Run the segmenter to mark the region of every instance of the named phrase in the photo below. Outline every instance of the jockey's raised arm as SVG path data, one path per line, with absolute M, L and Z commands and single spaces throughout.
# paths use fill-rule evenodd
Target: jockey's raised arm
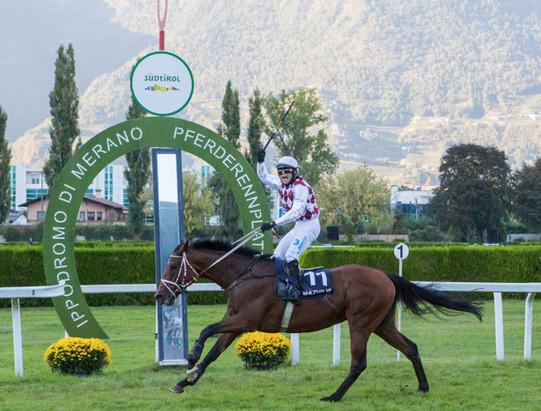
M 264 163 L 265 157 L 265 151 L 261 150 L 258 155 L 257 173 L 263 184 L 279 191 L 281 206 L 287 212 L 273 221 L 266 222 L 260 227 L 263 232 L 275 227 L 295 222 L 294 226 L 280 241 L 274 253 L 277 277 L 287 275 L 290 282 L 287 295 L 281 296 L 287 301 L 298 302 L 300 297 L 300 272 L 298 261 L 300 254 L 309 247 L 312 242 L 318 237 L 320 231 L 319 214 L 314 190 L 298 173 L 298 163 L 293 157 L 287 156 L 281 157 L 276 166 L 278 176 L 269 174 Z

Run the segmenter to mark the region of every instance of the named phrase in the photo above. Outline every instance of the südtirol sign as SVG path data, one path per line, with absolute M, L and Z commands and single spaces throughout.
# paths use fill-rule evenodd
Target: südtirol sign
M 144 110 L 152 114 L 163 116 L 173 115 L 183 109 L 188 103 L 193 95 L 194 81 L 190 68 L 181 58 L 170 52 L 158 51 L 146 55 L 139 60 L 132 70 L 130 78 L 130 84 L 132 95 L 139 106 Z
M 82 292 L 75 262 L 74 243 L 77 214 L 87 188 L 100 171 L 109 163 L 133 150 L 154 147 L 174 147 L 188 152 L 206 161 L 223 177 L 231 190 L 239 207 L 242 226 L 245 233 L 252 230 L 270 219 L 270 212 L 265 193 L 256 173 L 246 159 L 234 146 L 211 130 L 197 124 L 177 118 L 158 118 L 154 117 L 131 120 L 116 125 L 98 134 L 81 147 L 63 169 L 50 193 L 44 228 L 43 250 L 44 268 L 48 285 L 56 284 L 62 280 L 66 281 L 64 296 L 53 298 L 55 307 L 64 327 L 70 336 L 107 338 L 106 334 L 95 319 Z M 264 252 L 272 252 L 272 236 L 268 233 L 258 235 L 249 245 Z M 122 273 L 118 273 L 117 283 L 122 283 Z

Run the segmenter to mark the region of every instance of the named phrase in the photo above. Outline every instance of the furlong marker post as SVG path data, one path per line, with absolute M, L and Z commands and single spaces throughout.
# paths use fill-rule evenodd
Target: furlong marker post
M 394 256 L 398 259 L 399 263 L 399 276 L 402 277 L 403 275 L 403 261 L 408 257 L 409 253 L 409 249 L 407 245 L 403 243 L 398 243 L 394 248 Z M 397 307 L 397 328 L 400 332 L 401 326 L 402 306 L 400 302 L 398 302 Z M 398 362 L 400 359 L 400 352 L 398 349 L 396 358 Z

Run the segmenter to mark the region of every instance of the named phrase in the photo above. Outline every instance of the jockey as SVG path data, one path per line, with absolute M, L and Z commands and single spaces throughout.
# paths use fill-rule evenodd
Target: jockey
M 287 156 L 280 158 L 277 165 L 278 177 L 268 173 L 264 163 L 265 157 L 265 150 L 259 150 L 257 158 L 257 173 L 263 184 L 279 191 L 281 204 L 287 213 L 273 221 L 267 222 L 260 227 L 263 232 L 295 221 L 294 227 L 279 241 L 274 254 L 277 275 L 288 275 L 290 285 L 287 290 L 288 295 L 283 297 L 286 301 L 299 302 L 301 292 L 301 280 L 298 260 L 301 253 L 308 248 L 313 241 L 317 238 L 320 232 L 319 212 L 314 191 L 310 185 L 298 174 L 298 163 L 293 157 Z

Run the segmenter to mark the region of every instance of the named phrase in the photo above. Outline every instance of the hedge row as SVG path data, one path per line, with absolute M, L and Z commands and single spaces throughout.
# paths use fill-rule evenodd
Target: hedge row
M 528 247 L 518 246 L 468 246 L 424 247 L 416 248 L 411 244 L 409 257 L 403 262 L 403 272 L 406 278 L 413 280 L 445 281 L 496 282 L 541 282 L 541 246 L 532 246 Z M 392 249 L 380 248 L 364 248 L 352 247 L 347 248 L 309 249 L 302 257 L 301 264 L 306 267 L 322 266 L 333 267 L 345 264 L 360 264 L 378 268 L 388 273 L 398 273 L 398 261 L 394 256 Z
M 85 224 L 87 225 L 77 224 L 75 230 L 75 234 L 79 236 L 83 236 L 88 240 L 134 239 L 134 235 L 130 231 L 126 225 L 100 224 Z M 28 241 L 38 242 L 42 242 L 43 224 L 36 224 L 34 225 L 15 226 L 11 225 L 0 225 L 0 234 L 4 237 L 6 241 L 13 242 L 30 242 Z M 154 238 L 154 226 L 147 224 L 143 228 L 140 238 L 151 242 Z
M 127 246 L 121 247 L 115 247 L 75 248 L 77 270 L 81 284 L 108 284 L 153 283 L 155 278 L 154 246 L 138 245 L 131 247 Z M 2 265 L 0 272 L 0 287 L 38 285 L 45 285 L 45 278 L 43 272 L 42 247 L 34 245 L 0 246 L 0 261 Z M 149 293 L 132 293 L 128 294 L 87 294 L 86 298 L 90 305 L 139 305 L 154 304 L 153 295 Z M 223 303 L 227 300 L 224 292 L 207 292 L 205 293 L 189 293 L 189 303 L 196 304 L 208 304 Z M 52 305 L 50 300 L 34 299 L 23 299 L 22 303 L 26 306 Z M 0 299 L 0 306 L 8 307 L 10 303 L 7 299 Z
M 476 246 L 416 247 L 411 245 L 409 258 L 404 261 L 404 275 L 412 280 L 501 282 L 541 282 L 541 246 L 508 246 L 490 247 Z M 82 284 L 147 283 L 154 283 L 154 246 L 142 244 L 131 246 L 125 244 L 121 247 L 102 246 L 97 244 L 92 244 L 93 248 L 75 247 L 77 268 Z M 0 246 L 0 261 L 2 265 L 0 272 L 0 287 L 36 285 L 45 285 L 45 279 L 43 273 L 41 245 L 22 245 Z M 375 267 L 391 273 L 398 271 L 398 263 L 390 248 L 341 247 L 333 248 L 310 249 L 302 256 L 301 265 L 305 267 L 322 266 L 333 267 L 345 264 L 356 263 Z M 86 297 L 91 305 L 153 304 L 153 295 L 145 294 L 90 294 Z M 222 291 L 211 293 L 189 293 L 189 303 L 194 304 L 224 303 L 227 297 Z M 50 300 L 24 299 L 23 305 L 39 305 L 50 304 Z M 3 307 L 9 306 L 9 300 L 3 299 L 0 303 Z

